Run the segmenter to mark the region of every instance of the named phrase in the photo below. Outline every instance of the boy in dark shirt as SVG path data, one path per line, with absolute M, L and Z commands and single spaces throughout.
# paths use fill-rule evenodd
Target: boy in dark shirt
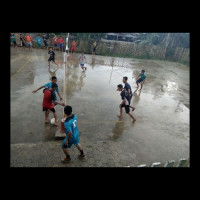
M 50 56 L 48 60 L 48 65 L 50 68 L 50 61 L 52 61 L 57 65 L 58 65 L 55 61 L 55 54 L 53 50 L 52 49 L 51 47 L 48 52 L 49 55 L 50 53 Z
M 129 77 L 123 77 L 123 80 L 122 80 L 125 85 L 124 88 L 128 93 L 129 97 L 129 107 L 133 108 L 132 109 L 133 112 L 135 109 L 134 107 L 130 106 L 131 101 L 132 97 L 133 96 L 131 87 L 129 83 L 127 82 L 128 78 Z
M 130 98 L 128 93 L 127 90 L 123 89 L 122 83 L 121 85 L 120 83 L 117 87 L 119 88 L 116 90 L 121 91 L 120 96 L 121 94 L 122 102 L 119 107 L 120 107 L 120 115 L 117 116 L 120 118 L 122 117 L 122 110 L 123 112 L 122 108 L 125 107 L 126 114 L 127 113 L 133 120 L 132 122 L 134 123 L 136 120 L 132 114 L 130 112 Z
M 23 35 L 21 33 L 20 36 L 21 48 L 22 46 L 24 51 L 25 49 L 25 40 Z

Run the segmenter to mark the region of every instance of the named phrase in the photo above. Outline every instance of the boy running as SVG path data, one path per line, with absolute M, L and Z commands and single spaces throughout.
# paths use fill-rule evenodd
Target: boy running
M 25 38 L 27 46 L 29 47 L 29 50 L 32 50 L 32 38 L 28 33 Z
M 120 96 L 121 94 L 122 102 L 119 107 L 120 107 L 120 115 L 117 116 L 120 118 L 122 117 L 122 110 L 123 112 L 122 108 L 125 107 L 126 112 L 133 120 L 132 122 L 134 123 L 136 120 L 132 114 L 130 112 L 130 107 L 129 109 L 130 102 L 128 92 L 124 89 L 123 88 L 122 84 L 119 84 L 117 87 L 119 88 L 116 90 L 121 91 Z
M 17 49 L 16 39 L 16 35 L 13 33 L 11 33 L 10 37 L 11 39 L 12 44 L 13 42 L 13 47 Z
M 83 71 L 87 70 L 87 67 L 84 67 L 85 62 L 86 60 L 86 58 L 83 51 L 79 58 L 81 69 L 82 67 Z
M 85 156 L 83 152 L 83 150 L 80 143 L 79 142 L 79 134 L 77 126 L 77 116 L 74 114 L 72 114 L 72 107 L 67 105 L 64 109 L 64 114 L 65 112 L 66 119 L 64 123 L 65 130 L 66 134 L 66 136 L 62 144 L 62 148 L 64 153 L 65 153 L 66 156 L 63 160 L 62 158 L 62 162 L 68 162 L 71 160 L 68 149 L 74 144 L 80 152 L 79 158 L 84 158 Z
M 141 72 L 136 79 L 137 81 L 136 80 L 137 88 L 139 88 L 139 85 L 137 84 L 141 83 L 141 89 L 137 90 L 139 91 L 143 89 L 142 88 L 146 78 L 145 70 L 141 70 Z M 140 77 L 140 78 L 139 79 L 139 77 Z
M 55 61 L 55 54 L 51 47 L 50 48 L 48 52 L 49 55 L 50 53 L 50 56 L 48 60 L 48 65 L 50 68 L 50 61 L 52 61 L 57 65 L 58 65 Z
M 58 44 L 58 39 L 56 35 L 53 37 L 53 49 L 54 51 L 57 50 Z
M 48 88 L 48 89 L 52 88 L 53 83 L 56 83 L 57 81 L 57 80 L 56 76 L 52 76 L 52 82 L 49 82 L 45 84 L 37 89 L 31 92 L 34 93 L 35 93 L 39 90 L 43 88 Z M 56 91 L 60 99 L 61 102 L 62 100 L 62 99 L 59 92 L 59 88 L 57 84 L 57 86 Z M 55 95 L 55 100 L 57 100 L 56 93 Z M 56 102 L 54 102 L 55 104 L 56 106 Z M 55 91 L 54 92 L 55 94 Z
M 58 39 L 59 43 L 59 52 L 61 48 L 61 53 L 63 50 L 63 43 L 64 41 L 62 37 L 61 37 Z
M 54 93 L 55 89 L 56 91 L 57 85 L 56 83 L 53 83 L 51 88 L 49 89 L 50 88 L 45 88 L 43 92 L 44 93 L 42 107 L 43 105 L 43 111 L 45 111 L 45 123 L 48 123 L 49 121 L 49 117 L 48 119 L 49 114 L 49 110 L 51 110 L 53 113 L 55 120 L 54 126 L 58 126 L 58 119 L 56 111 L 54 107 L 55 106 L 53 102 L 54 101 L 58 104 L 62 106 L 66 106 L 64 105 L 66 104 L 58 102 L 56 99 L 55 92 Z
M 123 77 L 122 83 L 123 82 L 125 84 L 124 88 L 128 93 L 130 101 L 129 102 L 129 107 L 133 108 L 132 109 L 133 112 L 135 109 L 134 107 L 130 106 L 130 103 L 133 95 L 132 92 L 130 84 L 127 82 L 128 78 L 129 77 Z

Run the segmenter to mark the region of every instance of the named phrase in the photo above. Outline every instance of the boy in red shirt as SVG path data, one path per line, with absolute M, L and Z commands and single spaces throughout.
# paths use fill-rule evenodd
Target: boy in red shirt
M 56 100 L 55 91 L 57 87 L 57 84 L 56 83 L 52 83 L 52 88 L 48 89 L 50 88 L 46 88 L 43 90 L 43 94 L 44 92 L 42 107 L 43 105 L 43 111 L 45 111 L 45 123 L 48 123 L 49 121 L 48 117 L 49 115 L 49 111 L 50 109 L 53 113 L 55 120 L 54 126 L 58 126 L 58 119 L 56 111 L 54 107 L 55 106 L 53 102 L 53 101 L 57 104 L 62 105 L 60 106 L 65 106 L 65 104 L 64 103 L 60 103 L 60 102 Z
M 58 44 L 58 37 L 55 35 L 53 38 L 53 51 L 57 50 Z
M 75 52 L 76 48 L 76 42 L 74 40 L 71 44 L 72 48 L 71 46 L 71 53 Z
M 62 37 L 61 37 L 58 39 L 59 43 L 59 52 L 61 48 L 61 51 L 63 51 L 63 43 L 64 41 Z

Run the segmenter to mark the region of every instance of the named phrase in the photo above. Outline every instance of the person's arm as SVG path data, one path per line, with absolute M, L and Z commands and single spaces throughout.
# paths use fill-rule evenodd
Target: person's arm
M 65 142 L 65 145 L 68 145 L 68 142 L 71 137 L 72 133 L 71 131 L 69 132 L 68 133 L 67 138 Z
M 60 101 L 62 101 L 62 97 L 61 97 L 59 92 L 57 92 L 58 95 L 60 99 Z
M 55 104 L 56 103 L 62 106 L 65 106 L 65 103 L 60 103 L 59 101 L 55 100 Z
M 42 86 L 37 89 L 31 92 L 34 93 L 35 93 L 39 90 L 43 88 L 43 86 Z
M 136 79 L 137 80 L 140 76 L 139 74 Z

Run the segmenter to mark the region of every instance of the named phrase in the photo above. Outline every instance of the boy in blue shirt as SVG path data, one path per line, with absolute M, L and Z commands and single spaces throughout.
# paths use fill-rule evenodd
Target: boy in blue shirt
M 66 136 L 62 144 L 62 148 L 64 153 L 65 153 L 66 156 L 63 160 L 62 158 L 62 162 L 67 162 L 71 160 L 68 149 L 74 144 L 80 152 L 79 158 L 84 158 L 85 156 L 83 152 L 83 150 L 79 142 L 79 134 L 77 126 L 77 116 L 74 114 L 72 114 L 72 107 L 68 105 L 64 108 L 64 114 L 65 112 L 66 119 L 64 123 L 65 130 L 66 134 Z
M 141 89 L 137 90 L 139 91 L 143 89 L 142 88 L 146 78 L 145 70 L 141 70 L 141 72 L 136 79 L 137 81 L 136 80 L 137 88 L 139 88 L 138 82 L 139 83 L 141 83 Z M 139 79 L 139 77 L 140 77 L 140 78 Z
M 41 47 L 42 38 L 40 36 L 39 34 L 39 36 L 35 38 L 37 42 L 38 47 Z
M 52 82 L 49 82 L 45 84 L 37 89 L 31 92 L 34 93 L 35 93 L 39 90 L 43 88 L 48 88 L 48 89 L 52 88 L 52 83 L 56 83 L 57 81 L 57 77 L 56 76 L 52 76 Z M 61 102 L 62 100 L 62 99 L 59 92 L 59 88 L 57 85 L 56 91 L 60 99 Z M 57 97 L 54 99 L 57 100 Z M 54 103 L 56 106 L 55 100 Z

